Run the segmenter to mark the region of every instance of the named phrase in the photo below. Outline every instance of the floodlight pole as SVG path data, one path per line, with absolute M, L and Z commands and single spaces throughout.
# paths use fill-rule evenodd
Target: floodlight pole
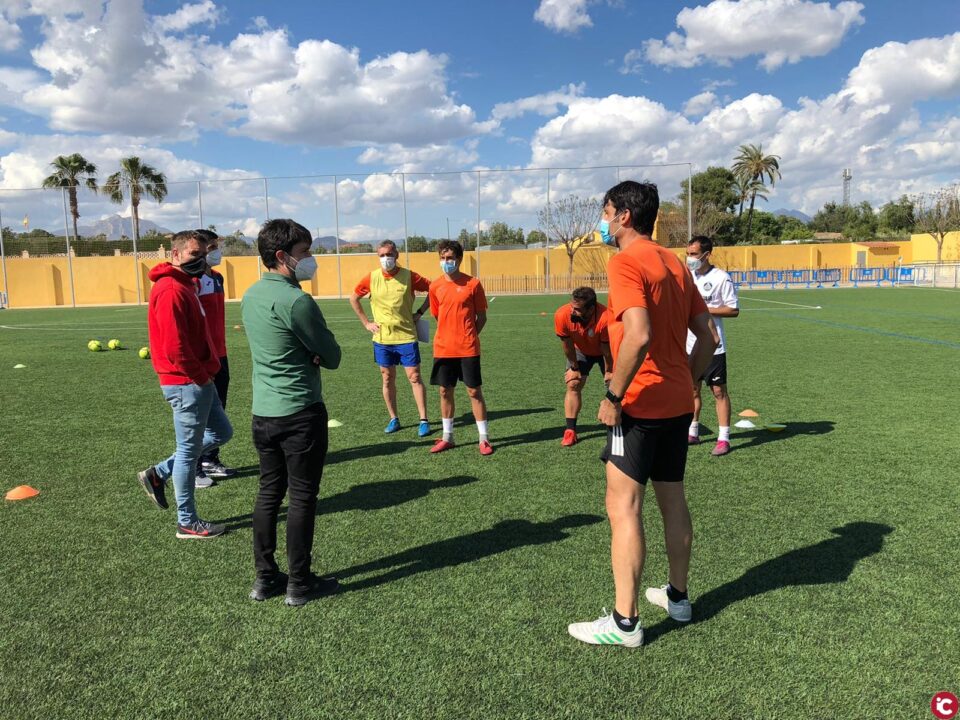
M 405 173 L 401 173 L 401 185 L 402 197 L 403 215 L 404 237 L 404 245 L 406 256 L 406 263 L 409 270 L 410 264 L 410 253 L 408 244 L 409 234 L 408 236 L 407 217 L 407 209 L 405 189 Z
M 66 188 L 61 187 L 62 193 L 63 207 L 65 226 L 65 234 L 67 255 L 68 273 L 70 277 L 71 299 L 72 307 L 76 308 L 75 288 L 72 264 L 72 255 L 67 226 L 68 224 L 66 192 Z
M 2 265 L 2 273 L 4 288 L 4 292 L 6 296 L 6 301 L 4 305 L 6 307 L 10 307 L 10 294 L 5 257 L 5 253 L 3 237 L 2 208 L 0 208 L 0 265 Z
M 337 259 L 338 283 L 338 297 L 342 299 L 342 276 L 340 250 L 339 235 L 340 231 L 339 220 L 338 193 L 337 178 L 335 174 L 333 177 L 334 203 L 335 207 L 335 244 Z
M 132 182 L 128 185 L 130 193 L 130 208 L 131 230 L 133 249 L 133 256 L 134 262 L 137 293 L 137 305 L 142 304 L 142 293 L 141 270 L 139 265 L 137 232 L 135 232 L 134 224 L 133 203 L 133 191 Z M 118 188 L 121 186 L 118 182 Z
M 265 212 L 266 220 L 269 221 L 270 219 L 269 205 L 268 182 L 267 177 L 263 179 L 264 191 Z
M 204 229 L 203 213 L 202 202 L 202 197 L 201 182 L 199 181 L 197 182 L 198 204 L 198 210 L 199 228 Z
M 475 248 L 476 268 L 476 275 L 479 280 L 480 274 L 480 252 L 481 230 L 481 174 L 479 170 L 477 173 L 477 232 Z
M 688 246 L 692 240 L 692 205 L 693 201 L 692 180 L 692 163 L 688 163 Z
M 547 207 L 547 213 L 548 223 L 545 246 L 545 266 L 546 274 L 545 291 L 549 294 L 551 285 L 550 276 L 551 269 L 550 264 L 550 238 L 549 233 L 552 222 L 551 209 L 550 182 L 550 169 L 546 168 L 546 185 Z

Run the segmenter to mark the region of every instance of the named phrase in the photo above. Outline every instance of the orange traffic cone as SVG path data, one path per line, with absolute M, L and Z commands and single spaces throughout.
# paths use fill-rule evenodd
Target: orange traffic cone
M 21 485 L 12 489 L 5 494 L 5 499 L 13 501 L 26 499 L 38 495 L 39 491 L 27 485 Z

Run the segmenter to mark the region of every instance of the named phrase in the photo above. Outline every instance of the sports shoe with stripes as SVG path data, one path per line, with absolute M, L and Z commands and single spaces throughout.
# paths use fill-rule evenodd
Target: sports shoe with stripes
M 185 525 L 178 523 L 176 537 L 179 539 L 209 539 L 223 535 L 226 531 L 225 525 L 212 523 L 198 519 Z
M 650 587 L 645 592 L 646 599 L 652 604 L 662 608 L 667 611 L 669 617 L 678 622 L 686 623 L 692 621 L 692 606 L 688 599 L 681 600 L 680 602 L 674 602 L 670 600 L 667 594 L 667 585 L 656 588 Z
M 600 645 L 616 645 L 633 648 L 643 646 L 643 629 L 639 622 L 633 632 L 628 633 L 617 626 L 612 613 L 608 614 L 605 607 L 600 618 L 592 622 L 573 623 L 568 626 L 568 633 L 576 639 L 589 644 Z

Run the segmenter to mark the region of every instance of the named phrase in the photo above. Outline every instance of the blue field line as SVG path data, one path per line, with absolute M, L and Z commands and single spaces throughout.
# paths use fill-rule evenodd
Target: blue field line
M 867 327 L 832 321 L 790 314 L 784 316 L 796 320 L 842 329 L 851 330 L 909 341 L 932 345 L 948 347 L 954 349 L 960 349 L 960 342 L 956 342 L 910 335 Z

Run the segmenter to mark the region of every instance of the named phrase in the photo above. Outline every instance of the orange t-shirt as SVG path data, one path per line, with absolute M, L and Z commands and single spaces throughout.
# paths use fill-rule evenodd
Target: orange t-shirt
M 480 355 L 480 345 L 476 325 L 476 314 L 486 311 L 487 305 L 484 290 L 478 279 L 461 273 L 454 282 L 444 275 L 432 282 L 429 291 L 430 309 L 437 321 L 437 327 L 434 338 L 434 358 L 444 358 L 475 357 Z
M 430 281 L 422 276 L 415 272 L 411 271 L 411 293 L 429 291 Z M 368 272 L 358 283 L 353 292 L 359 297 L 365 297 L 371 293 L 370 275 Z M 394 275 L 380 269 L 385 278 L 390 278 Z
M 608 263 L 609 292 L 608 304 L 613 317 L 609 332 L 615 365 L 624 333 L 622 317 L 627 308 L 645 307 L 650 317 L 651 339 L 647 354 L 639 370 L 626 391 L 622 405 L 623 412 L 634 418 L 655 419 L 675 417 L 693 412 L 693 383 L 686 351 L 687 329 L 693 317 L 708 312 L 689 271 L 675 254 L 648 240 L 635 240 L 629 247 L 613 256 Z
M 609 314 L 606 306 L 597 302 L 593 317 L 587 327 L 571 322 L 572 305 L 568 302 L 557 310 L 554 317 L 556 335 L 561 338 L 571 338 L 575 347 L 585 355 L 595 357 L 602 355 L 601 344 L 609 343 L 608 327 L 609 321 Z

